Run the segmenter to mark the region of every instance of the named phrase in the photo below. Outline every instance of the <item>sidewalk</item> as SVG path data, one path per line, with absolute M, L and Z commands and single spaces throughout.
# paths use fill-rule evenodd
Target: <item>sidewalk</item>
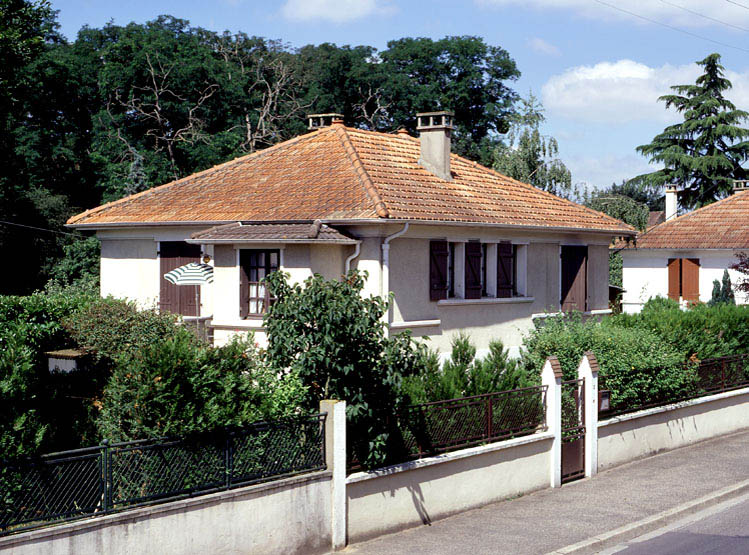
M 749 430 L 664 453 L 614 468 L 591 478 L 466 512 L 423 526 L 350 546 L 342 553 L 369 554 L 420 554 L 469 553 L 473 555 L 488 553 L 549 553 L 676 508 L 718 491 L 736 485 L 749 479 Z M 654 520 L 665 523 L 661 517 Z

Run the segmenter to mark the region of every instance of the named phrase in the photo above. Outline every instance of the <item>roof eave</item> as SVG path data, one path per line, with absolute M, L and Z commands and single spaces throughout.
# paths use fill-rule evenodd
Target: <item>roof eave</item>
M 353 239 L 349 240 L 319 239 L 250 239 L 243 238 L 241 239 L 210 239 L 191 238 L 184 240 L 188 243 L 193 244 L 285 244 L 328 244 L 351 245 L 356 245 L 362 241 Z

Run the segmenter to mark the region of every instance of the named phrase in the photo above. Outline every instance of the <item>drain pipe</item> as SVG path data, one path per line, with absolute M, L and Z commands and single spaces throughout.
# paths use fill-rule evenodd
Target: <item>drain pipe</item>
M 409 228 L 410 222 L 406 222 L 403 229 L 385 238 L 381 246 L 382 250 L 381 284 L 381 295 L 387 302 L 389 291 L 389 259 L 390 241 L 405 234 Z M 385 323 L 389 325 L 389 308 L 383 316 Z M 388 327 L 386 327 L 386 336 L 389 330 Z
M 345 270 L 344 274 L 347 276 L 350 270 L 351 262 L 359 256 L 361 248 L 361 241 L 357 241 L 353 254 L 348 257 L 345 262 Z

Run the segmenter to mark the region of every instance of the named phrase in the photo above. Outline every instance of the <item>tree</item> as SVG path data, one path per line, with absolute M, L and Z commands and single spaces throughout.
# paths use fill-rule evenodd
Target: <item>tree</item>
M 695 85 L 678 85 L 670 87 L 676 94 L 663 95 L 659 100 L 665 102 L 667 108 L 673 107 L 683 116 L 684 121 L 668 127 L 648 144 L 637 147 L 637 151 L 649 158 L 651 162 L 663 163 L 665 167 L 661 170 L 634 178 L 652 187 L 673 183 L 678 184 L 682 189 L 679 198 L 681 205 L 687 208 L 703 206 L 731 193 L 734 179 L 747 179 L 747 171 L 741 166 L 749 157 L 749 129 L 740 126 L 749 116 L 747 112 L 738 109 L 722 95 L 733 86 L 725 77 L 719 54 L 712 54 L 697 63 L 705 72 L 697 78 Z
M 743 277 L 736 285 L 736 289 L 746 294 L 749 293 L 749 256 L 746 252 L 741 252 L 736 255 L 737 261 L 730 266 L 730 268 L 735 270 L 744 275 Z
M 713 289 L 711 299 L 708 303 L 708 305 L 713 306 L 721 304 L 731 304 L 735 305 L 735 297 L 732 286 L 730 277 L 727 269 L 725 269 L 722 278 L 722 283 L 716 279 L 713 283 Z
M 495 149 L 493 167 L 501 173 L 523 182 L 528 183 L 557 195 L 568 197 L 573 196 L 571 173 L 558 157 L 558 143 L 554 137 L 544 136 L 540 133 L 540 124 L 544 122 L 543 107 L 531 92 L 528 97 L 521 99 L 521 111 L 511 119 L 512 123 L 506 139 Z

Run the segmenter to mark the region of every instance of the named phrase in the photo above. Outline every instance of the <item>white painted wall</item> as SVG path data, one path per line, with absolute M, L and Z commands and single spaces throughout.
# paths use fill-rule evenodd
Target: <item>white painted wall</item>
M 749 388 L 737 390 L 629 414 L 598 422 L 598 453 L 599 469 L 603 469 L 657 453 L 664 450 L 673 449 L 703 440 L 749 428 Z
M 394 531 L 426 524 L 459 512 L 549 486 L 549 461 L 552 438 L 550 432 L 468 449 L 366 473 L 354 473 L 347 478 L 348 516 L 348 535 L 350 543 L 361 541 Z
M 700 301 L 706 302 L 711 299 L 714 280 L 722 281 L 724 270 L 728 269 L 733 285 L 742 279 L 742 275 L 728 267 L 736 261 L 735 255 L 736 251 L 712 249 L 703 249 L 684 251 L 661 249 L 628 249 L 621 252 L 623 260 L 623 311 L 630 313 L 639 312 L 648 299 L 658 296 L 668 297 L 668 273 L 667 264 L 669 258 L 698 258 L 700 262 L 699 279 Z M 736 299 L 738 304 L 749 304 L 749 297 L 745 294 L 736 292 Z
M 154 308 L 158 306 L 159 292 L 159 263 L 157 257 L 157 242 L 153 239 L 124 239 L 115 238 L 101 240 L 100 291 L 102 296 L 110 296 L 136 301 L 141 308 Z
M 184 555 L 200 553 L 247 554 L 328 553 L 331 543 L 330 494 L 330 472 L 322 472 L 302 476 L 124 512 L 38 530 L 0 539 L 0 551 L 9 555 L 29 555 L 41 553 L 56 555 L 107 553 L 113 554 L 152 553 L 162 555 Z

